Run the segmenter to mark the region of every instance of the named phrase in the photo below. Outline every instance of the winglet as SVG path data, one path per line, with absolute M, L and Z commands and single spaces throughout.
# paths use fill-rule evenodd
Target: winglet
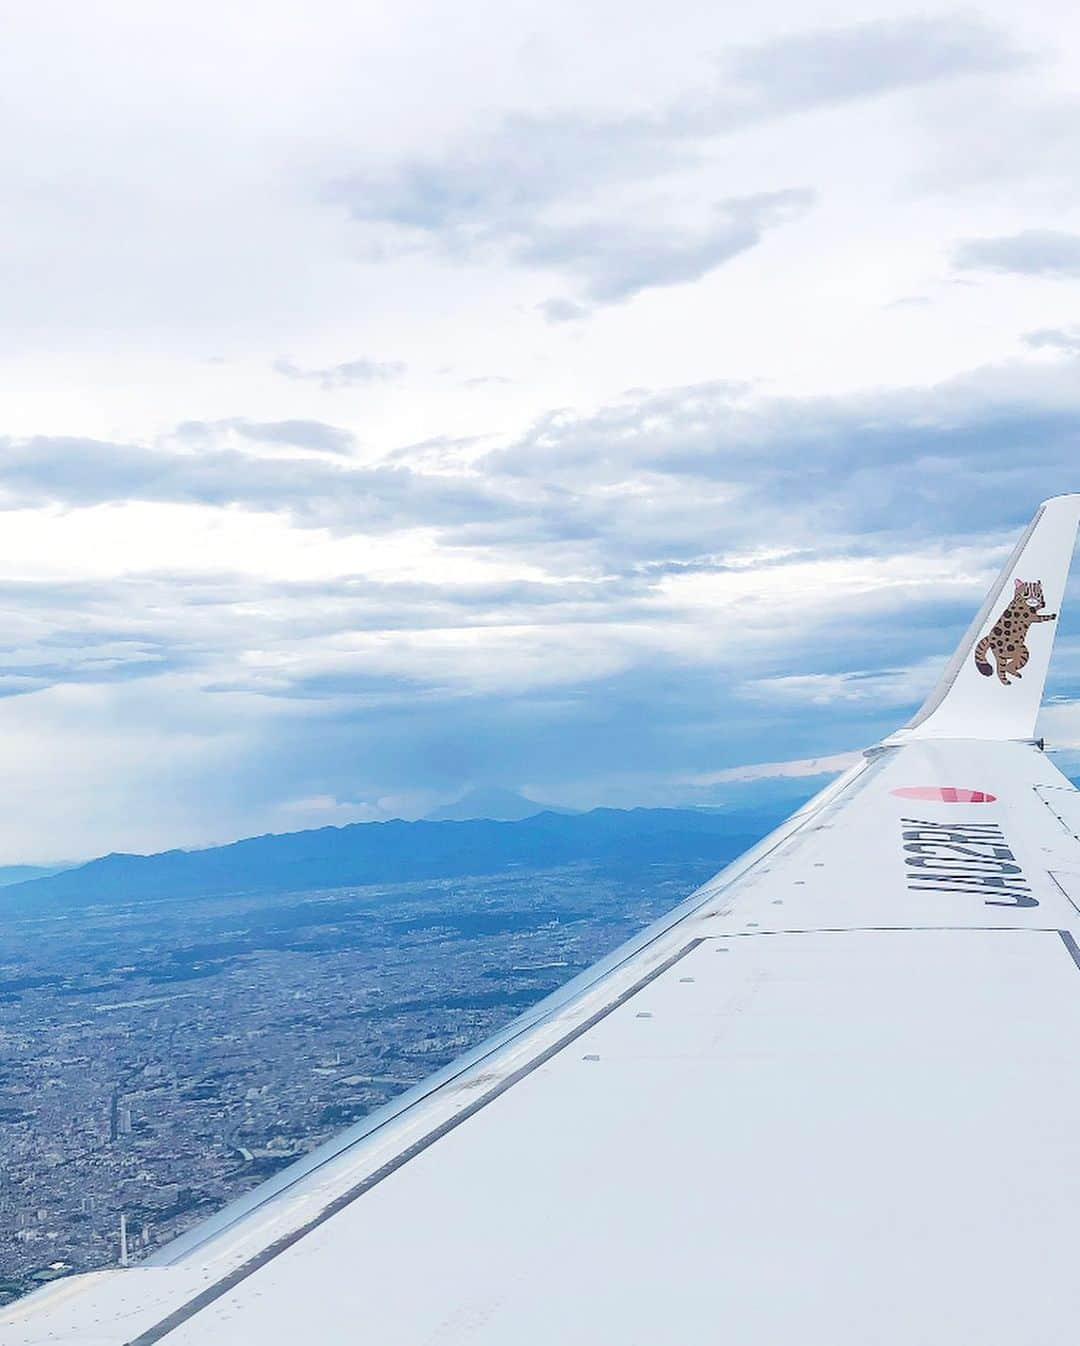
M 900 742 L 925 738 L 1032 739 L 1039 710 L 1080 517 L 1080 494 L 1056 496 L 1044 502 L 1020 540 L 930 696 L 913 719 L 886 742 Z

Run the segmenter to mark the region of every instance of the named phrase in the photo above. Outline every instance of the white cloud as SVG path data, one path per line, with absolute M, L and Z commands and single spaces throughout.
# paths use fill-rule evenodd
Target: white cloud
M 1080 277 L 1080 234 L 1045 228 L 1025 230 L 1012 235 L 969 239 L 957 245 L 953 261 L 961 268 L 1053 277 Z
M 379 361 L 368 358 L 359 358 L 320 368 L 302 368 L 290 360 L 282 359 L 275 360 L 272 367 L 277 373 L 287 378 L 316 383 L 323 391 L 332 391 L 400 378 L 405 372 L 405 364 L 395 361 Z
M 790 675 L 759 680 L 741 687 L 739 695 L 748 700 L 772 703 L 800 704 L 813 707 L 833 707 L 839 704 L 853 705 L 867 704 L 884 708 L 915 703 L 931 690 L 940 672 L 941 661 L 934 657 L 913 668 L 905 669 Z
M 842 772 L 857 764 L 861 757 L 859 752 L 847 752 L 812 758 L 787 761 L 745 764 L 713 772 L 695 773 L 680 779 L 678 783 L 698 787 L 707 787 L 722 784 L 763 780 L 798 779 Z

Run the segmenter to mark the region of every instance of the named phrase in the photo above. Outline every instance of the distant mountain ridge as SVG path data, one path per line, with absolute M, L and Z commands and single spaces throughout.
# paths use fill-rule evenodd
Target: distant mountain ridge
M 248 893 L 276 893 L 498 873 L 516 867 L 537 869 L 587 861 L 611 867 L 676 860 L 699 861 L 720 868 L 774 826 L 791 807 L 764 809 L 728 813 L 670 809 L 597 810 L 571 815 L 546 812 L 518 821 L 395 821 L 357 824 L 250 838 L 227 845 L 196 851 L 174 850 L 151 855 L 111 854 L 71 870 L 0 889 L 0 909 L 55 902 L 76 904 Z
M 50 876 L 72 866 L 59 864 L 48 866 L 13 864 L 0 867 L 0 887 L 5 887 L 44 877 Z

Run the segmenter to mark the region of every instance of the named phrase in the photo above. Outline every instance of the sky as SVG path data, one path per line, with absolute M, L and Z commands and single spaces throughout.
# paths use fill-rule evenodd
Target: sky
M 570 807 L 731 803 L 748 787 L 813 777 L 891 731 L 918 706 L 1039 500 L 1080 485 L 1080 10 L 1069 4 L 696 3 L 332 3 L 179 6 L 41 1 L 9 15 L 0 56 L 0 266 L 0 591 L 5 616 L 0 657 L 0 863 L 222 842 L 242 835 L 425 813 L 471 788 L 505 787 Z M 1067 767 L 1080 759 L 1080 591 L 1063 617 L 1043 730 Z

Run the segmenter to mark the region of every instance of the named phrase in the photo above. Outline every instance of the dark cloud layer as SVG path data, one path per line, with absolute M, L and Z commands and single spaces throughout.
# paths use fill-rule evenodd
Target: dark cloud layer
M 203 667 L 226 651 L 313 642 L 311 660 L 271 659 L 274 674 L 239 680 L 214 673 L 214 683 L 280 696 L 327 697 L 357 674 L 352 654 L 336 670 L 323 645 L 347 633 L 585 630 L 657 631 L 678 616 L 663 586 L 687 577 L 767 577 L 769 570 L 836 558 L 867 562 L 969 537 L 976 547 L 1021 525 L 1041 497 L 1074 487 L 1080 452 L 1080 395 L 1072 361 L 979 372 L 935 389 L 848 397 L 761 400 L 723 382 L 636 393 L 588 415 L 555 411 L 469 468 L 418 470 L 403 460 L 376 466 L 217 447 L 210 429 L 190 437 L 188 450 L 58 438 L 0 442 L 0 503 L 7 508 L 94 506 L 135 499 L 282 514 L 300 526 L 371 536 L 424 528 L 444 547 L 469 550 L 495 564 L 539 567 L 546 579 L 390 583 L 357 574 L 323 582 L 262 582 L 240 576 L 152 576 L 99 584 L 5 583 L 0 590 L 11 612 L 8 656 L 0 648 L 0 674 L 14 691 L 57 681 L 136 676 Z M 401 677 L 439 686 L 455 669 L 430 653 L 405 657 Z M 842 623 L 836 630 L 835 658 L 814 661 L 818 672 L 853 666 Z M 935 602 L 926 594 L 904 595 L 908 625 L 922 602 Z M 874 645 L 874 619 L 860 627 L 861 657 Z M 874 658 L 897 663 L 895 644 L 887 638 Z M 927 640 L 941 639 L 932 615 Z
M 635 567 L 685 563 L 740 547 L 772 545 L 813 551 L 863 540 L 974 532 L 1014 520 L 1032 501 L 1072 486 L 1072 466 L 1080 457 L 1080 400 L 1074 362 L 982 370 L 942 386 L 838 398 L 762 399 L 735 385 L 715 382 L 633 394 L 589 414 L 555 411 L 469 466 L 414 467 L 405 451 L 376 465 L 264 452 L 224 444 L 241 426 L 240 437 L 276 445 L 337 443 L 321 423 L 188 422 L 178 432 L 187 449 L 55 437 L 0 441 L 0 499 L 8 506 L 86 506 L 133 499 L 249 509 L 286 515 L 300 525 L 372 534 L 408 528 L 434 528 L 446 544 L 541 560 L 545 568 L 593 575 L 630 574 Z
M 962 535 L 1012 523 L 1040 499 L 1075 485 L 1073 464 L 1080 459 L 1080 393 L 1062 405 L 1058 383 L 1044 386 L 1026 372 L 1010 395 L 1001 371 L 989 371 L 934 389 L 830 398 L 752 400 L 725 384 L 711 384 L 637 395 L 585 417 L 553 412 L 516 442 L 491 454 L 486 464 L 493 475 L 543 480 L 549 492 L 561 489 L 568 493 L 561 515 L 564 538 L 601 538 L 607 564 L 660 553 L 677 560 L 726 546 L 783 545 L 821 550 L 855 543 L 883 546 L 920 537 Z M 633 479 L 648 486 L 640 494 L 617 489 Z M 542 528 L 547 515 L 538 513 L 533 526 Z
M 670 801 L 664 775 L 855 748 L 907 718 L 980 597 L 967 572 L 990 567 L 1044 496 L 1073 487 L 1080 446 L 1080 382 L 1068 356 L 969 375 L 935 388 L 835 398 L 763 399 L 724 382 L 635 393 L 589 414 L 555 411 L 469 468 L 453 468 L 456 448 L 433 470 L 410 467 L 403 452 L 392 467 L 219 446 L 234 424 L 188 437 L 186 449 L 45 438 L 0 443 L 0 505 L 82 507 L 136 499 L 278 513 L 301 525 L 372 536 L 421 527 L 447 549 L 544 578 L 385 580 L 361 572 L 312 581 L 199 570 L 146 573 L 108 580 L 2 582 L 6 627 L 0 645 L 0 698 L 67 686 L 184 687 L 180 708 L 207 694 L 220 707 L 262 706 L 259 731 L 228 787 L 254 807 L 307 792 L 353 800 L 418 789 L 453 792 L 473 779 L 561 790 L 603 776 L 602 797 L 615 802 Z M 1078 627 L 1067 608 L 1053 693 L 1080 692 L 1080 659 L 1070 657 Z M 961 568 L 949 559 L 967 546 Z

